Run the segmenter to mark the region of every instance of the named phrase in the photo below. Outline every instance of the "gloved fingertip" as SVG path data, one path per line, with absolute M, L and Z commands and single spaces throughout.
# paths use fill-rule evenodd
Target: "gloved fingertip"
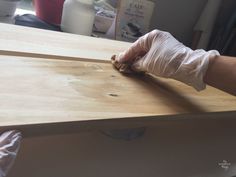
M 118 61 L 120 63 L 127 63 L 128 61 L 126 55 L 124 53 L 120 53 L 120 55 L 119 53 L 117 57 L 116 55 L 116 61 Z
M 111 57 L 111 61 L 115 61 L 116 57 L 116 55 L 114 55 Z
M 11 131 L 4 132 L 0 137 L 0 146 L 1 148 L 5 148 L 12 152 L 17 151 L 17 148 L 18 150 L 22 139 L 22 135 L 20 131 L 15 130 L 11 130 Z
M 119 70 L 121 66 L 121 65 L 116 59 L 116 55 L 113 55 L 111 58 L 111 62 L 115 68 Z
M 14 139 L 16 137 L 22 137 L 22 135 L 20 131 L 16 130 L 12 130 L 5 132 L 0 136 L 3 137 L 6 139 L 9 138 L 7 139 L 12 138 Z
M 129 64 L 125 64 L 121 63 L 115 59 L 118 57 L 115 55 L 114 54 L 111 58 L 111 61 L 114 67 L 120 72 L 124 74 L 129 74 L 133 73 L 133 72 L 130 65 Z

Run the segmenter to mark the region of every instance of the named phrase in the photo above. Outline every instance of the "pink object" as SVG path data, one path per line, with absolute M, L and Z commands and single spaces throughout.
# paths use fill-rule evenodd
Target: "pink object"
M 34 6 L 36 11 L 36 15 L 42 20 L 49 23 L 56 25 L 60 25 L 61 23 L 61 19 L 62 15 L 63 5 L 65 0 L 34 0 Z

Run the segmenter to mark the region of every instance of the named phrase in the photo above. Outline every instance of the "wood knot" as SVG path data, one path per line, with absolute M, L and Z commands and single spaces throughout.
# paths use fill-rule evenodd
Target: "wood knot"
M 111 93 L 110 92 L 109 96 L 114 97 L 118 97 L 120 95 Z

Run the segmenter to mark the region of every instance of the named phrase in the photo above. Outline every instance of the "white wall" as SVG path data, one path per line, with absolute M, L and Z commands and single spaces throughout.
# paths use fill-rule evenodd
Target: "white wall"
M 185 44 L 188 45 L 191 43 L 193 28 L 207 0 L 156 0 L 156 6 L 152 21 L 151 26 L 152 29 L 159 28 L 157 29 L 165 30 L 170 32 L 179 40 Z
M 98 132 L 87 132 L 75 134 L 49 136 L 25 138 L 22 144 L 20 152 L 14 167 L 8 177 L 174 177 L 231 177 L 236 174 L 236 132 L 235 128 L 236 120 L 223 120 L 205 119 L 198 121 L 190 120 L 180 121 L 164 121 L 155 127 L 150 127 L 142 138 L 131 141 L 114 140 Z M 218 163 L 222 162 L 223 160 L 227 160 L 231 165 L 228 170 L 224 170 Z

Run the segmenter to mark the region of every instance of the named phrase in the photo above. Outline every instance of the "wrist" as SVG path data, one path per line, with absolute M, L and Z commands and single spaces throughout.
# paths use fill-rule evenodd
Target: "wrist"
M 207 52 L 203 50 L 194 50 L 196 51 L 191 51 L 183 61 L 177 71 L 175 77 L 174 75 L 174 79 L 178 80 L 194 88 L 198 91 L 204 90 L 206 87 L 205 77 L 208 70 L 214 63 L 219 53 L 218 51 L 212 50 Z
M 208 67 L 205 74 L 203 79 L 204 83 L 208 84 L 208 79 L 209 81 L 210 74 L 212 70 L 213 67 L 214 69 L 214 66 L 217 62 L 219 59 L 220 55 L 215 55 L 217 56 L 209 57 L 209 62 Z

